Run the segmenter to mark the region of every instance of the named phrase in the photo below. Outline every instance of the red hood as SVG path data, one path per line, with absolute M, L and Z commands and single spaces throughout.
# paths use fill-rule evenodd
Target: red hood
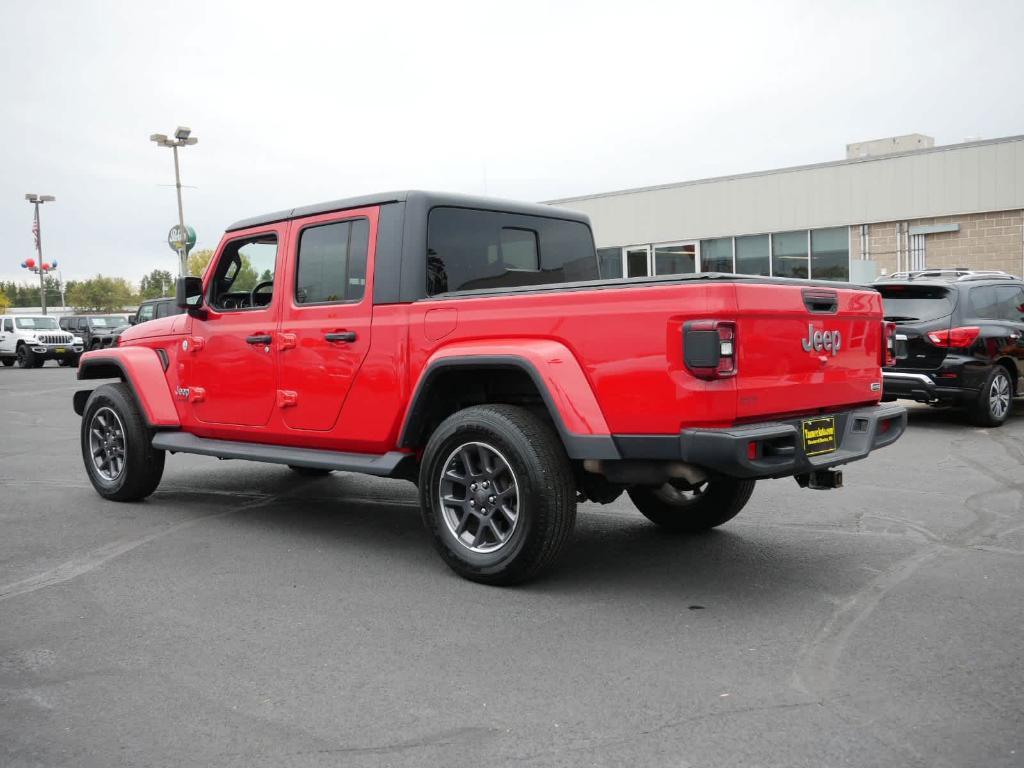
M 183 314 L 148 321 L 128 328 L 121 333 L 120 338 L 121 343 L 159 336 L 163 336 L 182 333 L 186 331 L 188 316 Z

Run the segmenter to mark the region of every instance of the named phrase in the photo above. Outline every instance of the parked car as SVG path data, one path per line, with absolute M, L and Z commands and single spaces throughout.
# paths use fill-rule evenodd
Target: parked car
M 897 273 L 874 283 L 882 296 L 886 320 L 896 323 L 896 363 L 883 369 L 884 399 L 889 401 L 901 398 L 939 405 L 953 405 L 966 408 L 974 424 L 994 428 L 1004 423 L 1011 412 L 1014 397 L 1020 394 L 1020 382 L 1024 367 L 1024 281 L 1005 272 L 958 269 Z
M 56 318 L 52 316 L 6 315 L 0 317 L 0 361 L 4 366 L 11 367 L 16 363 L 23 368 L 39 368 L 48 360 L 56 360 L 62 365 L 76 366 L 84 349 L 83 341 L 80 337 L 61 329 Z
M 444 561 L 471 580 L 508 585 L 529 578 L 554 561 L 572 531 L 578 498 L 608 503 L 626 491 L 642 514 L 669 532 L 692 532 L 722 525 L 746 506 L 758 478 L 794 477 L 801 486 L 826 490 L 842 485 L 838 467 L 893 443 L 905 429 L 905 408 L 881 403 L 881 367 L 892 347 L 878 292 L 846 284 L 722 274 L 601 280 L 589 220 L 580 213 L 543 206 L 435 193 L 407 192 L 331 202 L 241 221 L 228 229 L 205 276 L 179 279 L 176 302 L 187 314 L 144 322 L 122 333 L 119 347 L 85 354 L 78 377 L 123 379 L 74 394 L 86 473 L 100 496 L 121 501 L 142 499 L 158 487 L 168 451 L 284 464 L 305 476 L 343 470 L 412 480 L 419 485 L 422 516 Z
M 184 311 L 176 305 L 174 297 L 162 297 L 164 298 L 150 299 L 141 302 L 135 314 L 129 317 L 129 324 L 134 325 L 152 320 L 175 315 L 180 314 Z
M 130 326 L 124 315 L 107 314 L 103 315 L 84 314 L 67 316 L 60 318 L 59 323 L 61 328 L 82 338 L 86 349 L 90 350 L 112 346 L 114 338 L 124 329 Z

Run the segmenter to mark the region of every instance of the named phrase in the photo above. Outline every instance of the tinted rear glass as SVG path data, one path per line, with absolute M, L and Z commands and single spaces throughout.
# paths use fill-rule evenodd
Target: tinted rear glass
M 882 294 L 885 319 L 894 322 L 915 322 L 936 320 L 950 315 L 955 307 L 955 297 L 950 289 L 938 286 L 891 285 L 893 286 L 879 286 L 878 290 Z
M 427 294 L 432 295 L 453 291 L 513 287 L 599 279 L 598 264 L 591 233 L 587 226 L 579 222 L 507 213 L 447 207 L 437 207 L 430 212 L 428 224 L 427 263 Z

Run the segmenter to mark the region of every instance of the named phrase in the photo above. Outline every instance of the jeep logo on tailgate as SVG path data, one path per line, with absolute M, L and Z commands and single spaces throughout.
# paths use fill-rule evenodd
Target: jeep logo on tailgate
M 841 348 L 841 335 L 839 331 L 828 331 L 816 330 L 813 324 L 808 324 L 808 329 L 807 338 L 803 339 L 801 343 L 804 351 L 808 352 L 813 351 L 819 352 L 824 350 L 830 352 L 834 357 Z

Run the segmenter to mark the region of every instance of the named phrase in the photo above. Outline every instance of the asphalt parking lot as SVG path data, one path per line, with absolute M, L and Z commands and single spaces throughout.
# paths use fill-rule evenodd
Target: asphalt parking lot
M 511 590 L 462 582 L 441 563 L 421 525 L 413 485 L 349 475 L 303 480 L 283 467 L 170 456 L 161 489 L 143 504 L 103 502 L 93 491 L 80 464 L 77 418 L 71 410 L 75 371 L 48 366 L 38 371 L 0 368 L 0 766 L 624 766 L 1024 766 L 1024 415 L 995 430 L 976 429 L 953 413 L 914 407 L 908 433 L 898 444 L 846 469 L 846 489 L 830 492 L 801 491 L 792 480 L 760 483 L 748 508 L 735 521 L 709 535 L 678 539 L 658 532 L 623 499 L 609 506 L 583 505 L 571 551 L 547 579 Z

